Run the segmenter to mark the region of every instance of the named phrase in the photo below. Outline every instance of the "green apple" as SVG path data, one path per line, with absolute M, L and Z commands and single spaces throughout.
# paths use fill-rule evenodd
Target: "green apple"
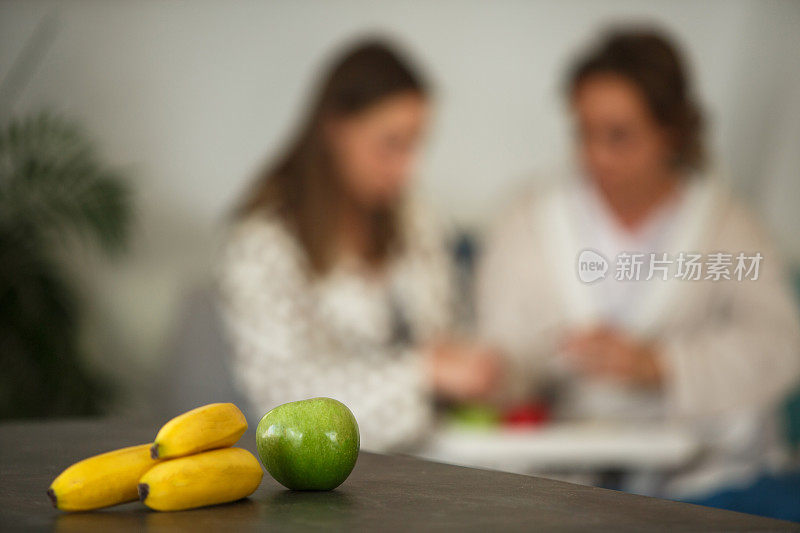
M 341 484 L 350 474 L 357 460 L 360 444 L 358 425 L 353 414 L 342 402 L 329 398 L 314 398 L 284 404 L 274 408 L 262 417 L 256 431 L 258 453 L 266 469 L 275 480 L 292 490 L 332 490 Z
M 487 405 L 469 404 L 455 408 L 449 413 L 451 422 L 463 428 L 476 430 L 483 429 L 492 429 L 499 426 L 501 418 L 500 413 L 496 408 Z

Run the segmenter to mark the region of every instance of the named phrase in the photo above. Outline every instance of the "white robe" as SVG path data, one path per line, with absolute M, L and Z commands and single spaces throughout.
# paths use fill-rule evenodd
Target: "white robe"
M 515 368 L 508 388 L 511 396 L 529 395 L 545 387 L 557 389 L 556 413 L 568 417 L 679 424 L 695 434 L 704 451 L 697 460 L 679 471 L 665 473 L 646 492 L 663 496 L 680 497 L 706 494 L 722 487 L 745 483 L 781 460 L 775 407 L 800 376 L 800 326 L 791 288 L 785 281 L 780 259 L 751 217 L 710 175 L 689 179 L 680 197 L 653 230 L 656 236 L 642 242 L 659 250 L 629 250 L 633 252 L 664 252 L 674 259 L 681 252 L 762 254 L 758 280 L 687 281 L 673 278 L 674 268 L 667 280 L 616 282 L 613 267 L 615 250 L 601 251 L 598 234 L 581 217 L 592 213 L 581 212 L 582 185 L 573 180 L 522 198 L 505 216 L 491 236 L 479 270 L 477 305 L 481 334 L 502 348 Z M 666 381 L 660 391 L 649 391 L 581 376 L 565 368 L 558 353 L 560 342 L 569 331 L 610 322 L 642 340 L 653 340 L 660 346 Z M 606 278 L 591 284 L 580 282 L 576 269 L 578 255 L 582 249 L 600 250 L 612 264 Z M 614 283 L 637 283 L 635 290 L 610 305 Z

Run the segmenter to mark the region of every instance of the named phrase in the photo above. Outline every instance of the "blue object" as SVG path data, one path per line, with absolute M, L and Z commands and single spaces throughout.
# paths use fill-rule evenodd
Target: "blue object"
M 800 522 L 800 470 L 792 473 L 775 476 L 763 476 L 750 486 L 742 489 L 726 490 L 704 498 L 684 501 L 690 503 L 791 521 Z

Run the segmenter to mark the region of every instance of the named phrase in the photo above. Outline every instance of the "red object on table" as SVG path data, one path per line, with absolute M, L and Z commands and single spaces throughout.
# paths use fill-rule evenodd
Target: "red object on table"
M 502 417 L 503 425 L 511 427 L 528 427 L 541 425 L 549 421 L 550 417 L 550 411 L 548 405 L 538 403 L 536 404 L 525 404 L 511 408 L 504 412 Z

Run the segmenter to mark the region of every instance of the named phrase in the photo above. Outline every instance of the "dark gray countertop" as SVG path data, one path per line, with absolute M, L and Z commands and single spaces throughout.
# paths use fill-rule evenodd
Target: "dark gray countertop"
M 76 531 L 179 530 L 214 531 L 326 529 L 383 530 L 583 530 L 616 531 L 627 530 L 708 530 L 723 531 L 746 530 L 800 530 L 800 525 L 736 513 L 526 476 L 444 465 L 406 457 L 362 453 L 350 478 L 333 492 L 289 492 L 266 474 L 260 488 L 248 499 L 236 503 L 177 513 L 155 513 L 136 502 L 97 512 L 69 514 L 53 510 L 45 493 L 52 479 L 67 466 L 90 455 L 152 440 L 160 424 L 105 420 L 80 420 L 0 424 L 0 529 Z M 238 445 L 254 452 L 255 440 L 249 431 Z

